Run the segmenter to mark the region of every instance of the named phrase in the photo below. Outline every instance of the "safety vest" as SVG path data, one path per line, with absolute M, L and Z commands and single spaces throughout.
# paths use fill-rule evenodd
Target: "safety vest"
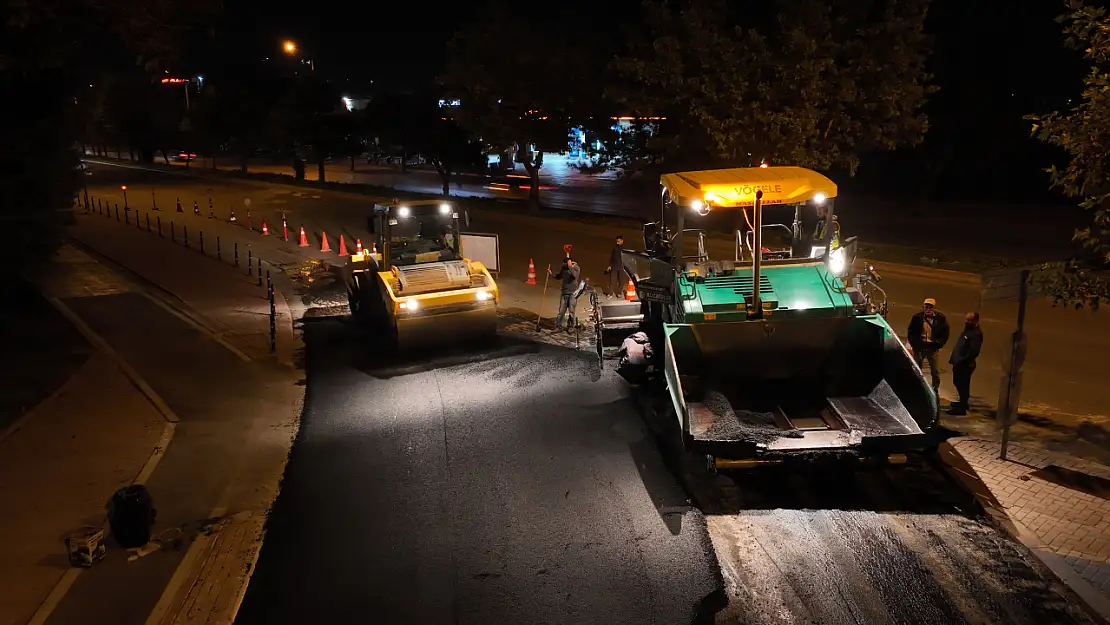
M 834 215 L 833 222 L 833 228 L 832 239 L 830 243 L 830 249 L 837 249 L 840 245 L 840 241 L 839 237 L 840 233 L 840 226 Z M 817 225 L 814 235 L 815 241 L 823 241 L 825 238 L 826 224 L 826 220 L 820 220 Z

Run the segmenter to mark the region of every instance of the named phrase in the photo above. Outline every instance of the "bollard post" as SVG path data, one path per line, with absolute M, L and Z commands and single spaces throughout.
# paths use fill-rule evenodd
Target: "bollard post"
M 268 296 L 270 308 L 270 354 L 276 353 L 276 317 L 275 294 L 271 280 L 270 281 L 269 271 L 267 271 Z
M 189 248 L 187 225 L 183 225 L 183 235 L 184 243 L 185 247 Z
M 103 206 L 102 202 L 100 198 L 97 198 L 98 212 L 99 214 L 103 215 Z
M 201 253 L 204 254 L 204 242 L 203 231 L 199 231 L 199 248 Z
M 147 212 L 146 217 L 146 228 L 149 233 L 151 230 L 149 215 Z
M 152 206 L 151 210 L 156 211 L 160 210 L 157 206 L 156 202 L 155 191 L 152 189 L 151 193 L 152 197 Z
M 253 256 L 252 249 L 248 243 L 248 254 L 247 273 L 248 277 L 250 275 L 253 264 Z
M 115 206 L 115 213 L 117 221 L 119 223 L 120 219 L 118 203 L 116 203 Z
M 124 221 L 125 225 L 129 225 L 129 211 L 125 208 L 124 217 Z
M 221 237 L 217 236 L 216 243 L 217 246 L 216 251 L 217 258 L 218 260 L 222 260 L 221 244 L 220 238 Z
M 262 262 L 260 258 L 257 261 L 257 278 L 258 282 L 257 283 L 260 288 L 262 285 Z
M 171 242 L 172 242 L 176 243 L 175 230 L 175 225 L 173 221 L 171 221 Z
M 163 237 L 162 227 L 161 223 L 160 216 L 157 216 L 156 221 L 157 221 L 157 225 L 158 233 L 159 237 Z
M 239 267 L 240 265 L 239 261 L 238 244 L 237 242 L 234 242 L 234 263 L 236 267 Z

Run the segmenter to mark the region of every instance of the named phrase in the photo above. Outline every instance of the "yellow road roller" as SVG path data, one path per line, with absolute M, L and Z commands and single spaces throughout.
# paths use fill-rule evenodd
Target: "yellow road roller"
M 397 347 L 403 348 L 443 341 L 451 343 L 490 338 L 497 332 L 498 285 L 483 263 L 462 257 L 459 209 L 451 202 L 425 200 L 375 205 L 367 224 L 372 236 L 370 245 L 351 256 L 345 274 L 349 304 L 352 315 L 382 330 Z

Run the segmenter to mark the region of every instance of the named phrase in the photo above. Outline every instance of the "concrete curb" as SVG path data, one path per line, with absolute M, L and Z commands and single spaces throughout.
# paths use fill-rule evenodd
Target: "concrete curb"
M 1063 557 L 1047 549 L 1039 538 L 1015 519 L 1011 518 L 1004 507 L 998 502 L 970 464 L 966 462 L 954 445 L 945 441 L 938 450 L 942 465 L 950 475 L 976 497 L 982 507 L 995 523 L 1024 546 L 1064 585 L 1074 592 L 1089 613 L 1096 615 L 1105 622 L 1110 622 L 1110 600 L 1101 594 L 1067 564 Z M 959 459 L 954 463 L 952 455 Z M 959 462 L 967 466 L 958 467 Z

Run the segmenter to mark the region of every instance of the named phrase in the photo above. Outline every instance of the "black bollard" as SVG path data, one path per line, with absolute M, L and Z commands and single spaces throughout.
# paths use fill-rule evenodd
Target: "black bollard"
M 146 228 L 149 233 L 151 230 L 149 215 L 147 212 L 146 217 Z
M 234 246 L 234 263 L 236 267 L 239 267 L 240 265 L 239 261 L 238 246 L 237 242 L 235 242 L 233 248 Z
M 203 231 L 199 231 L 199 248 L 201 253 L 203 254 L 204 252 L 204 242 Z
M 257 272 L 258 286 L 261 287 L 262 285 L 262 262 L 260 257 L 257 262 Z
M 117 222 L 121 220 L 120 219 L 118 203 L 116 203 L 115 206 L 115 214 L 117 221 Z
M 157 216 L 156 220 L 157 224 L 158 234 L 161 238 L 163 235 L 160 216 Z
M 267 271 L 267 287 L 270 310 L 270 350 L 271 354 L 276 353 L 276 317 L 275 294 L 272 283 L 270 279 L 269 271 Z
M 103 206 L 102 202 L 100 198 L 97 198 L 98 212 L 99 214 L 103 215 Z
M 248 277 L 250 275 L 253 264 L 253 253 L 251 248 L 248 243 L 248 254 L 247 273 Z
M 218 260 L 222 260 L 221 242 L 219 236 L 217 236 L 216 243 L 217 246 L 216 251 L 217 258 Z
M 128 211 L 125 206 L 124 217 L 124 221 L 125 225 L 129 225 L 129 211 Z
M 189 248 L 188 236 L 187 225 L 183 225 L 183 235 L 184 243 L 185 247 Z

